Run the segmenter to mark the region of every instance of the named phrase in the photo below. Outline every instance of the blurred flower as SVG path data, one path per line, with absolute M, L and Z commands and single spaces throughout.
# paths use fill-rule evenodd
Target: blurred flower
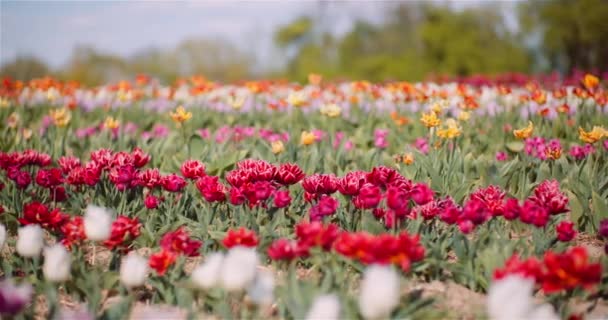
M 230 249 L 226 255 L 222 263 L 221 274 L 221 284 L 224 289 L 230 292 L 240 291 L 245 289 L 254 281 L 257 271 L 257 267 L 259 263 L 259 259 L 255 249 L 239 246 Z
M 534 128 L 533 122 L 529 121 L 527 127 L 513 130 L 513 133 L 516 138 L 521 139 L 525 139 L 529 138 L 532 135 Z
M 358 301 L 360 310 L 363 317 L 367 319 L 373 319 L 388 318 L 395 307 L 398 305 L 400 296 L 400 281 L 399 276 L 395 270 L 389 266 L 372 265 L 365 270 L 361 284 Z
M 323 76 L 319 74 L 314 73 L 310 73 L 308 76 L 308 80 L 311 85 L 313 85 L 318 86 L 321 82 L 323 78 Z
M 163 249 L 161 251 L 153 254 L 149 258 L 148 263 L 149 267 L 155 270 L 159 276 L 164 275 L 168 269 L 176 260 L 177 254 L 167 250 Z
M 293 91 L 291 92 L 290 92 L 287 98 L 287 102 L 291 105 L 295 107 L 302 107 L 306 105 L 306 96 L 304 92 L 302 91 Z
M 220 202 L 225 201 L 226 197 L 226 187 L 219 182 L 219 177 L 215 176 L 205 176 L 200 178 L 196 182 L 196 186 L 199 191 L 206 201 L 211 202 Z
M 380 149 L 384 149 L 388 147 L 387 134 L 388 136 L 389 131 L 385 129 L 376 129 L 374 132 L 374 145 L 375 147 Z
M 0 224 L 0 252 L 1 252 L 5 242 L 7 233 L 6 228 L 3 224 Z
M 229 230 L 226 235 L 222 241 L 222 243 L 226 248 L 230 248 L 238 246 L 242 246 L 246 247 L 255 248 L 259 242 L 259 240 L 255 232 L 247 229 L 243 227 L 238 228 L 240 229 L 234 230 Z
M 586 143 L 592 144 L 598 141 L 603 137 L 605 137 L 608 133 L 603 127 L 599 126 L 594 126 L 591 131 L 587 132 L 581 127 L 579 127 L 579 139 Z
M 43 228 L 47 228 L 53 230 L 57 230 L 66 222 L 69 217 L 68 215 L 62 213 L 57 209 L 50 211 L 44 204 L 37 202 L 32 202 L 24 205 L 23 210 L 23 218 L 18 219 L 22 225 L 37 224 Z
M 608 218 L 604 219 L 603 218 L 600 222 L 600 225 L 598 233 L 601 237 L 606 238 L 608 238 Z
M 508 160 L 508 156 L 505 152 L 501 151 L 497 152 L 496 151 L 495 158 L 498 161 L 506 161 Z
M 49 114 L 53 120 L 53 123 L 58 127 L 64 127 L 68 125 L 71 119 L 71 114 L 69 110 L 65 108 L 61 108 L 63 109 L 57 109 L 51 110 Z
M 423 124 L 425 127 L 430 128 L 436 127 L 440 125 L 441 121 L 437 116 L 435 112 L 431 112 L 427 113 L 423 113 L 421 118 L 420 120 Z
M 162 201 L 161 198 L 158 197 L 151 194 L 147 194 L 144 200 L 144 204 L 146 208 L 152 210 L 157 208 Z
M 148 264 L 147 260 L 139 255 L 135 252 L 130 252 L 127 256 L 123 257 L 122 262 L 120 266 L 120 280 L 122 284 L 128 288 L 131 288 L 141 286 L 145 283 L 149 270 L 148 269 Z
M 599 78 L 595 76 L 592 74 L 585 74 L 584 78 L 582 79 L 582 83 L 583 85 L 586 89 L 591 91 L 596 88 L 599 84 Z
M 463 121 L 468 121 L 470 118 L 470 112 L 465 111 L 461 111 L 458 115 L 458 120 Z
M 273 203 L 275 207 L 279 208 L 283 208 L 289 206 L 291 203 L 292 199 L 290 195 L 289 190 L 283 190 L 275 192 L 274 197 Z
M 341 108 L 336 104 L 332 103 L 333 104 L 324 104 L 320 109 L 320 113 L 331 118 L 334 118 L 340 116 L 341 112 Z
M 140 230 L 142 225 L 137 217 L 130 218 L 121 215 L 111 223 L 111 235 L 107 240 L 103 242 L 104 246 L 112 250 L 130 251 L 133 241 L 139 236 L 141 232 Z
M 184 123 L 192 118 L 192 114 L 191 112 L 187 112 L 183 106 L 179 106 L 176 110 L 175 112 L 170 112 L 170 117 L 171 115 L 172 120 L 178 124 Z
M 310 145 L 314 143 L 316 141 L 316 137 L 314 133 L 312 132 L 307 131 L 303 131 L 301 134 L 301 136 L 300 143 L 303 145 Z
M 20 117 L 18 113 L 14 112 L 12 113 L 11 113 L 7 119 L 7 126 L 14 129 L 15 128 L 19 125 L 20 121 Z
M 0 282 L 0 315 L 10 316 L 8 317 L 14 316 L 21 312 L 30 302 L 33 293 L 33 289 L 31 285 L 26 283 L 19 285 L 15 285 L 11 278 L 7 279 L 6 278 Z
M 60 244 L 56 244 L 44 249 L 44 256 L 43 273 L 47 281 L 52 282 L 62 282 L 67 280 L 70 278 L 71 270 L 71 258 L 70 254 L 64 246 Z
M 222 264 L 225 256 L 221 253 L 217 252 L 218 253 L 213 253 L 207 256 L 204 262 L 196 267 L 193 271 L 191 275 L 192 282 L 200 289 L 207 290 L 214 287 L 218 285 L 220 281 L 220 277 L 222 269 Z
M 88 205 L 85 211 L 84 220 L 84 227 L 85 233 L 88 239 L 92 241 L 104 241 L 109 238 L 111 234 L 112 222 L 112 215 L 111 211 L 105 208 L 92 205 Z
M 567 242 L 571 240 L 576 236 L 577 232 L 574 228 L 574 223 L 571 221 L 561 221 L 556 227 L 556 231 L 558 240 L 563 242 Z
M 338 298 L 335 294 L 323 294 L 325 295 L 320 295 L 315 298 L 306 316 L 305 320 L 317 320 L 321 319 L 328 320 L 336 320 L 340 319 L 340 302 Z
M 274 300 L 274 291 L 275 281 L 274 276 L 272 272 L 267 270 L 261 270 L 256 274 L 255 279 L 251 285 L 247 289 L 247 293 L 249 297 L 256 305 L 263 306 L 267 306 L 272 304 Z
M 285 151 L 285 148 L 283 142 L 279 140 L 278 140 L 271 142 L 271 149 L 273 154 L 279 154 Z
M 502 279 L 493 281 L 488 291 L 488 297 L 486 307 L 490 319 L 495 320 L 528 319 L 545 319 L 550 320 L 559 318 L 550 305 L 535 306 L 533 293 L 534 283 L 533 279 L 523 277 L 519 275 L 510 275 Z
M 109 116 L 105 119 L 104 124 L 104 128 L 106 128 L 112 130 L 119 128 L 120 124 L 119 121 L 110 116 Z
M 331 215 L 335 213 L 339 205 L 339 201 L 330 196 L 326 195 L 322 195 L 317 204 L 310 208 L 310 217 L 311 221 L 321 220 L 323 217 Z
M 450 118 L 445 121 L 444 126 L 443 128 L 437 130 L 436 135 L 441 138 L 446 139 L 452 139 L 457 137 L 460 136 L 461 132 L 461 128 L 460 128 L 455 120 Z
M 195 257 L 199 255 L 199 250 L 202 245 L 202 241 L 196 240 L 191 238 L 188 232 L 184 227 L 179 227 L 178 229 L 172 232 L 168 232 L 162 237 L 160 241 L 160 245 L 162 249 L 168 251 L 178 254 L 183 254 L 190 257 Z
M 44 244 L 43 236 L 43 232 L 42 228 L 38 225 L 29 225 L 19 228 L 18 233 L 18 237 L 16 245 L 16 250 L 21 256 L 26 257 L 35 257 L 39 256 L 41 251 Z
M 399 155 L 396 157 L 397 163 L 402 163 L 409 166 L 413 164 L 415 160 L 413 153 L 409 152 L 402 155 Z

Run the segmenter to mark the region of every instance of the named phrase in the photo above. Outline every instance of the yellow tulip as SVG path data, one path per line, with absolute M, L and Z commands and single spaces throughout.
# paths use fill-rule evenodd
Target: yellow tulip
M 283 152 L 284 152 L 285 148 L 283 142 L 279 140 L 275 141 L 274 140 L 271 144 L 271 147 L 273 154 L 279 154 Z
M 68 125 L 71 119 L 71 114 L 68 109 L 64 108 L 60 109 L 50 110 L 50 115 L 53 120 L 53 123 L 58 127 L 64 127 Z
M 422 122 L 425 127 L 430 128 L 436 127 L 440 125 L 441 121 L 437 116 L 435 112 L 432 112 L 428 113 L 423 113 L 421 118 L 420 121 Z
M 321 114 L 322 114 L 331 118 L 339 117 L 341 113 L 341 109 L 338 105 L 334 104 L 327 104 L 322 106 L 320 110 Z
M 180 124 L 189 120 L 193 117 L 191 112 L 187 112 L 183 106 L 179 106 L 176 110 L 176 112 L 171 112 L 170 115 L 174 122 Z
M 303 131 L 301 135 L 301 144 L 304 145 L 310 145 L 314 143 L 316 139 L 316 137 L 313 132 Z
M 598 141 L 603 137 L 608 135 L 608 132 L 602 127 L 598 126 L 594 126 L 592 130 L 588 132 L 586 132 L 583 128 L 579 127 L 579 139 L 586 143 L 588 143 L 592 144 Z
M 513 130 L 513 133 L 516 138 L 520 139 L 524 139 L 528 138 L 532 135 L 534 128 L 533 122 L 529 121 L 527 127 Z

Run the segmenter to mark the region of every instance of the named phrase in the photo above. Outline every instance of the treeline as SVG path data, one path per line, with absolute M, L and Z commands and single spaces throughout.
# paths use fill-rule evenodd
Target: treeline
M 320 73 L 330 79 L 365 79 L 377 81 L 396 79 L 417 80 L 432 74 L 463 76 L 480 73 L 493 74 L 508 72 L 521 72 L 530 73 L 556 71 L 566 73 L 574 69 L 593 70 L 608 70 L 608 0 L 555 0 L 522 2 L 516 5 L 493 2 L 466 9 L 455 9 L 446 5 L 424 2 L 392 3 L 388 5 L 383 23 L 379 24 L 357 21 L 352 29 L 344 35 L 336 36 L 322 27 L 332 23 L 314 15 L 301 17 L 279 28 L 274 35 L 275 45 L 288 60 L 280 70 L 266 70 L 262 72 L 256 68 L 255 54 L 239 48 L 223 40 L 192 39 L 184 41 L 175 48 L 163 50 L 151 49 L 127 58 L 103 54 L 91 48 L 81 47 L 75 49 L 69 63 L 60 70 L 51 70 L 42 62 L 30 57 L 22 57 L 2 67 L 1 74 L 23 80 L 51 73 L 60 78 L 76 80 L 86 84 L 95 84 L 131 77 L 139 72 L 155 76 L 169 83 L 180 77 L 200 73 L 211 79 L 223 81 L 235 81 L 248 78 L 282 78 L 304 81 L 310 72 Z

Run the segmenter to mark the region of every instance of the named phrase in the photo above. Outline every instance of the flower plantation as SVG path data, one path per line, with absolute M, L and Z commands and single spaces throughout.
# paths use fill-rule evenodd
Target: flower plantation
M 165 86 L 146 76 L 93 88 L 43 77 L 26 83 L 5 79 L 0 88 L 2 122 L 0 164 L 0 241 L 1 255 L 0 314 L 5 317 L 159 318 L 195 317 L 332 319 L 345 318 L 539 318 L 548 319 L 597 317 L 608 313 L 608 243 L 608 93 L 605 82 L 590 74 L 553 81 L 516 75 L 445 83 L 367 82 L 323 83 L 318 75 L 308 85 L 266 81 L 218 84 L 197 76 Z M 456 287 L 482 303 L 454 307 L 449 295 L 437 294 L 436 285 Z

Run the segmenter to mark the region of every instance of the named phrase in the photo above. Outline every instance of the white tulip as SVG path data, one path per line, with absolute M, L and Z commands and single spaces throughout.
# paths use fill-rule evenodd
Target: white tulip
M 44 249 L 44 256 L 43 273 L 46 279 L 51 282 L 62 282 L 68 280 L 70 276 L 71 266 L 71 258 L 70 254 L 64 246 L 60 244 L 56 244 L 52 246 Z
M 191 275 L 192 281 L 198 288 L 205 290 L 209 289 L 218 285 L 220 281 L 221 270 L 222 268 L 222 263 L 224 259 L 224 254 L 217 252 L 219 253 L 213 253 L 207 256 L 205 262 L 196 267 L 193 271 Z
M 490 318 L 495 320 L 520 319 L 525 317 L 533 307 L 534 303 L 532 299 L 532 293 L 534 284 L 534 280 L 515 275 L 511 275 L 499 280 L 493 282 L 488 290 L 487 307 L 488 314 Z
M 305 320 L 319 320 L 317 319 L 329 320 L 340 319 L 340 302 L 338 298 L 335 294 L 327 294 L 325 295 L 321 295 L 316 297 L 311 306 L 306 316 Z
M 28 225 L 23 227 L 18 230 L 18 237 L 16 247 L 17 252 L 24 257 L 35 257 L 39 256 L 44 244 L 43 235 L 43 231 L 39 225 Z
M 552 305 L 546 303 L 539 306 L 534 309 L 527 315 L 526 316 L 527 319 L 532 319 L 553 320 L 560 320 L 559 316 L 555 311 Z
M 4 243 L 6 239 L 6 229 L 4 225 L 0 224 L 0 251 L 3 247 Z
M 255 304 L 260 305 L 269 305 L 273 303 L 274 297 L 274 289 L 275 283 L 274 276 L 271 271 L 264 270 L 260 270 L 257 274 L 252 284 L 248 287 L 247 292 L 249 297 Z
M 89 240 L 96 241 L 104 241 L 108 239 L 111 234 L 112 216 L 111 211 L 105 208 L 100 207 L 92 205 L 88 205 L 85 212 L 84 219 L 84 230 L 86 235 Z
M 398 305 L 400 296 L 400 279 L 398 274 L 393 268 L 388 266 L 372 265 L 366 269 L 364 273 L 359 296 L 359 305 L 361 313 L 365 319 L 376 319 L 389 317 L 394 308 Z
M 139 255 L 135 252 L 130 252 L 127 256 L 123 258 L 120 268 L 120 279 L 123 285 L 128 288 L 136 287 L 140 286 L 144 284 L 148 274 L 148 261 L 144 258 Z
M 547 304 L 536 307 L 534 302 L 533 291 L 535 283 L 533 279 L 527 278 L 519 275 L 513 274 L 492 283 L 488 291 L 487 303 L 486 307 L 490 319 L 495 320 L 524 319 L 545 319 L 550 320 L 559 318 L 555 313 L 552 306 Z
M 221 282 L 224 289 L 228 291 L 240 291 L 245 289 L 252 283 L 255 278 L 259 261 L 258 256 L 255 249 L 241 246 L 231 248 L 227 254 L 222 264 L 221 277 Z

